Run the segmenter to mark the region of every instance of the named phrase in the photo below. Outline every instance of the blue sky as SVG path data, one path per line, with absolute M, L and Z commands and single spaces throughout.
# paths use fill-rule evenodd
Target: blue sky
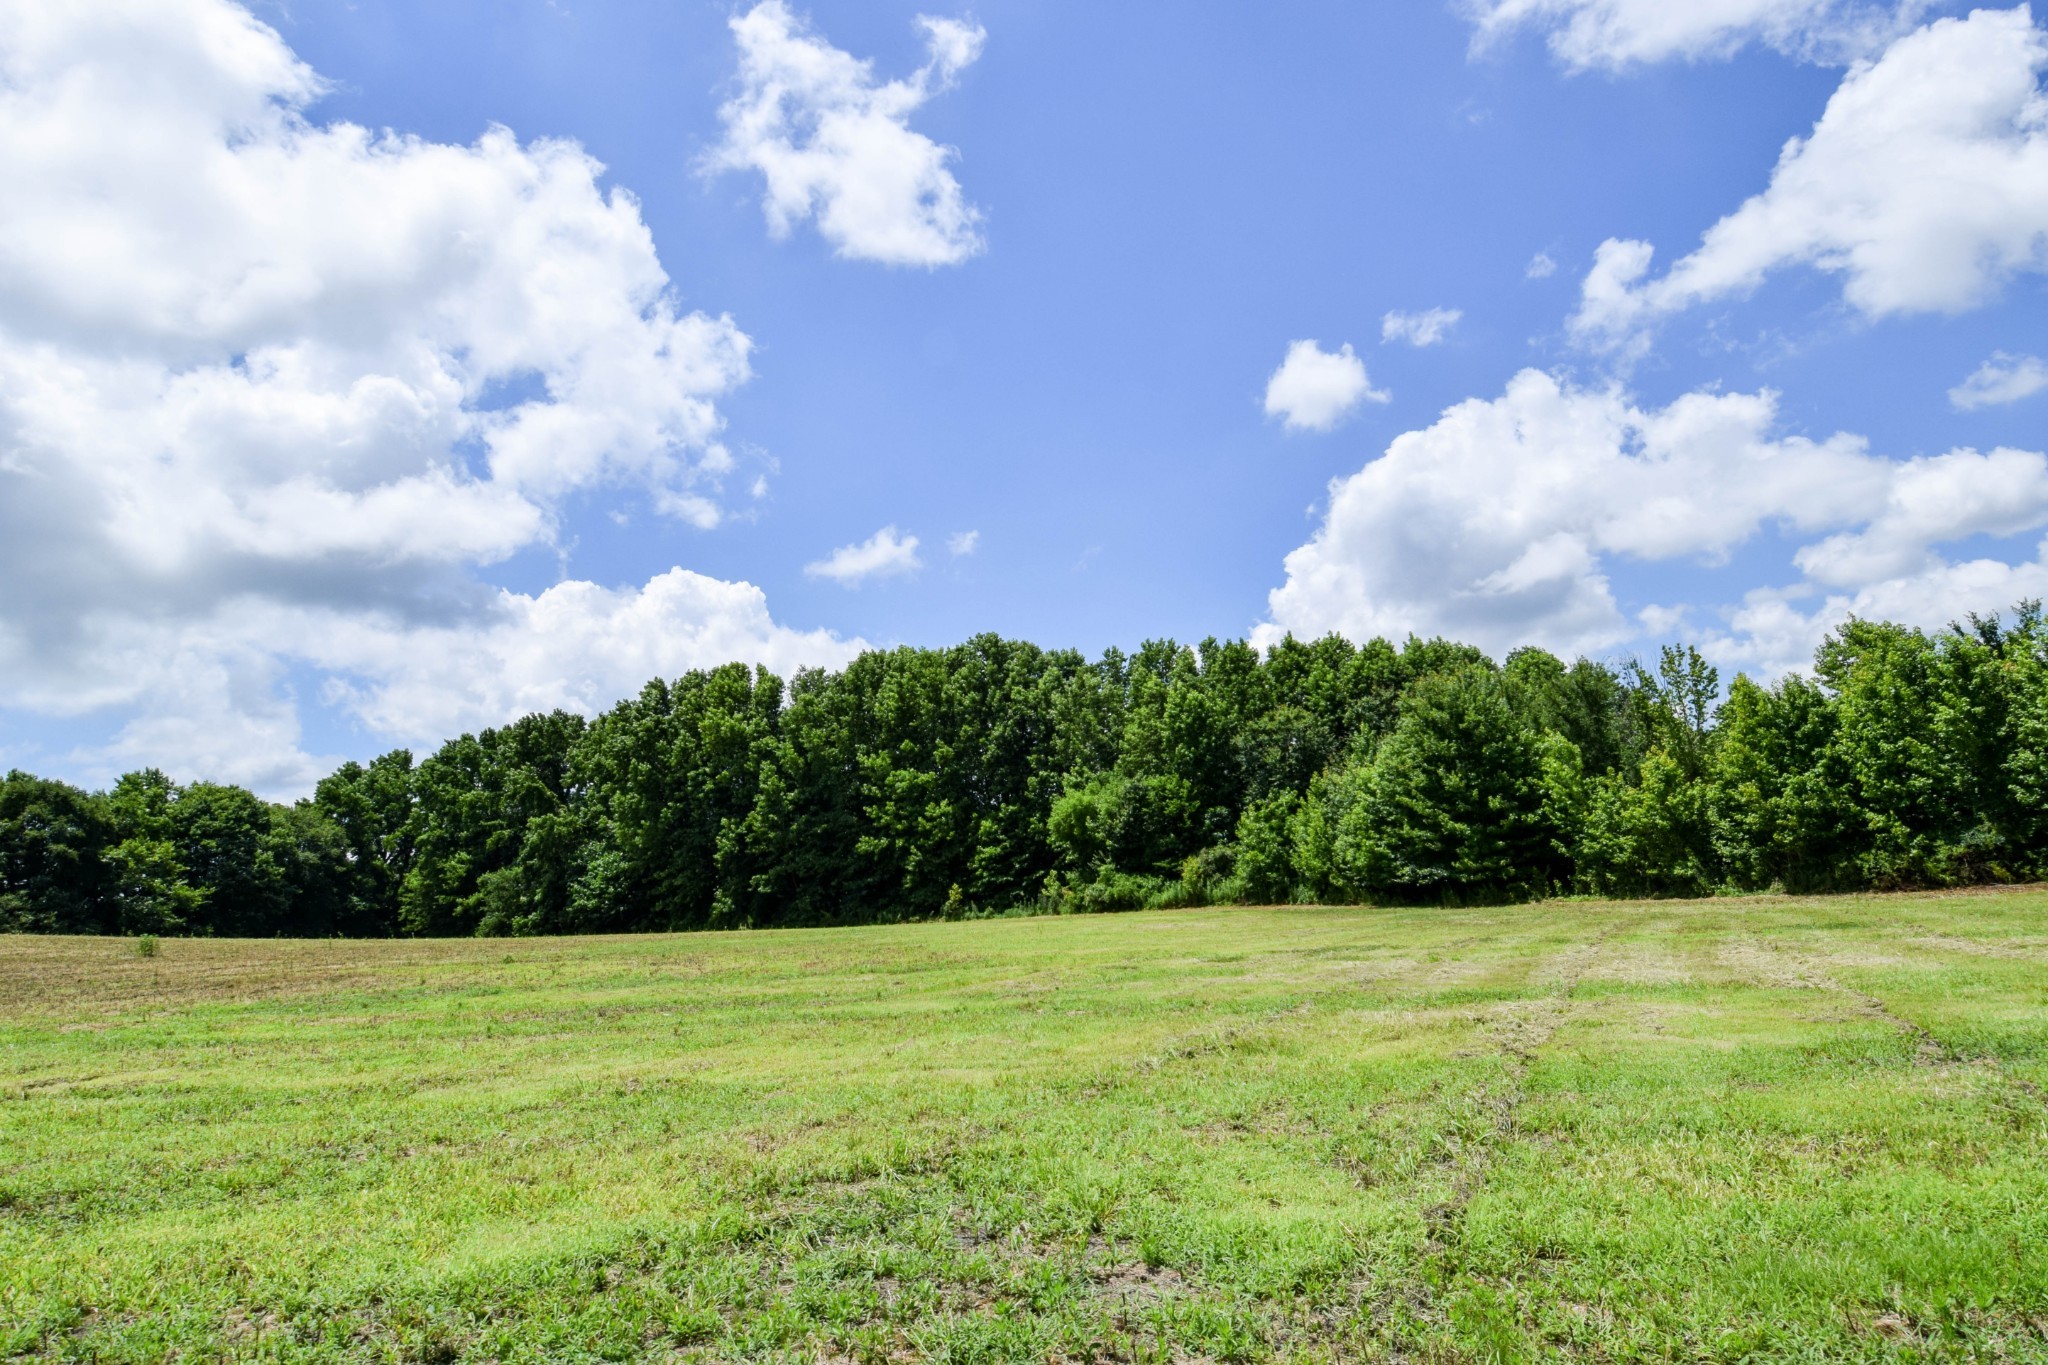
M 1617 657 L 1675 635 L 1705 641 L 1727 670 L 1794 667 L 1846 609 L 1939 622 L 2035 591 L 2048 504 L 2045 269 L 2048 265 L 2048 133 L 2040 112 L 2041 30 L 2026 11 L 1716 0 L 1673 27 L 1650 0 L 1240 6 L 816 3 L 791 7 L 772 41 L 870 63 L 873 83 L 914 79 L 935 32 L 967 43 L 914 94 L 875 155 L 931 150 L 975 217 L 946 261 L 887 263 L 807 217 L 771 234 L 758 165 L 706 170 L 735 141 L 721 110 L 747 97 L 733 5 L 682 1 L 175 0 L 185 24 L 159 30 L 123 0 L 89 0 L 71 20 L 0 24 L 9 100 L 46 116 L 0 151 L 23 190 L 0 242 L 0 325 L 20 354 L 0 361 L 0 498 L 85 568 L 19 534 L 0 640 L 16 681 L 0 697 L 0 761 L 92 781 L 145 761 L 289 794 L 328 764 L 554 704 L 598 709 L 648 676 L 744 654 L 781 668 L 839 661 L 861 643 L 944 645 L 985 629 L 1091 652 L 1148 638 L 1416 631 Z M 655 259 L 675 318 L 730 319 L 703 352 L 717 377 L 639 380 Z M 1292 342 L 1362 361 L 1364 385 L 1328 369 L 1339 413 L 1304 425 L 1266 400 Z M 135 61 L 180 78 L 89 115 L 64 102 L 63 77 Z M 165 123 L 201 192 L 165 188 L 122 158 L 120 117 Z M 551 139 L 573 141 L 605 170 L 538 208 L 515 193 Z M 1605 241 L 1653 243 L 1654 261 L 1597 310 L 1582 292 Z M 563 262 L 568 323 L 505 320 L 500 303 Z M 438 253 L 500 234 L 519 245 L 443 298 Z M 110 150 L 92 208 L 48 169 L 52 145 Z M 543 418 L 605 425 L 625 411 L 658 435 L 592 436 L 586 456 L 563 456 Z M 404 386 L 420 430 L 372 459 L 397 419 L 362 406 L 377 384 Z M 1434 345 L 1385 338 L 1388 313 L 1456 310 Z M 75 359 L 92 415 L 53 415 L 54 353 Z M 816 567 L 888 529 L 878 574 L 828 576 Z M 413 139 L 371 151 L 304 141 L 348 123 Z M 211 170 L 253 148 L 278 157 L 208 202 Z M 855 192 L 884 165 L 855 148 L 823 172 Z M 492 446 L 490 413 L 529 414 L 535 446 Z M 794 92 L 796 140 L 830 95 Z M 627 237 L 556 249 L 625 215 Z M 1988 402 L 1950 394 L 1989 362 Z M 1779 164 L 1788 139 L 1812 137 L 1803 164 Z M 93 464 L 133 438 L 132 464 Z M 494 125 L 518 142 L 481 152 Z

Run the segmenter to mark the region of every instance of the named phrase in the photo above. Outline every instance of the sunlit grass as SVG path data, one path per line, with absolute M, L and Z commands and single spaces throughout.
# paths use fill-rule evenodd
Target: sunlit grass
M 119 940 L 0 938 L 0 1355 L 114 1361 L 228 1355 L 282 1359 L 1535 1359 L 2048 1359 L 2048 893 L 1539 906 L 1489 910 L 1223 910 L 732 935 L 434 943 L 162 941 L 154 958 Z

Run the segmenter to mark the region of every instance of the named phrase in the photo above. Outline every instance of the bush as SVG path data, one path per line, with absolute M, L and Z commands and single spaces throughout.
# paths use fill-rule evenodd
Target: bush
M 1182 905 L 1197 906 L 1233 903 L 1242 897 L 1242 883 L 1234 876 L 1238 853 L 1231 845 L 1214 845 L 1184 860 L 1181 871 Z
M 158 938 L 153 934 L 142 934 L 136 940 L 136 950 L 139 957 L 147 959 L 157 957 L 158 949 Z
M 1143 909 L 1176 908 L 1185 903 L 1185 891 L 1180 881 L 1103 869 L 1095 880 L 1072 889 L 1073 910 L 1083 913 L 1104 913 Z

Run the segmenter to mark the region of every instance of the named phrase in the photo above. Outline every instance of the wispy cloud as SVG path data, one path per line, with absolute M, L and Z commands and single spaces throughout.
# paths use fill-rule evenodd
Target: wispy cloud
M 1419 312 L 1389 311 L 1383 318 L 1382 343 L 1403 342 L 1421 348 L 1437 345 L 1462 318 L 1462 310 L 1437 307 Z
M 848 587 L 855 587 L 871 579 L 913 573 L 923 566 L 918 554 L 919 540 L 915 535 L 902 535 L 894 525 L 882 528 L 865 541 L 836 549 L 824 558 L 806 565 L 804 571 L 807 576 L 830 579 Z
M 1986 361 L 1960 384 L 1949 390 L 1948 397 L 1956 408 L 1964 411 L 2015 402 L 2048 388 L 2048 363 L 2032 355 L 2013 355 L 1999 351 Z
M 1728 56 L 1755 41 L 1803 59 L 1840 64 L 1869 54 L 1910 26 L 1929 8 L 1925 0 L 1466 0 L 1462 7 L 1476 25 L 1475 47 L 1484 48 L 1525 26 L 1547 30 L 1551 52 L 1567 68 L 1616 70 L 1668 60 L 1697 61 Z

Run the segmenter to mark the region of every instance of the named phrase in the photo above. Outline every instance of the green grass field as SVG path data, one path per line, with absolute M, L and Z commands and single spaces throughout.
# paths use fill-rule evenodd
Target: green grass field
M 1488 910 L 1223 910 L 684 937 L 432 942 L 165 942 L 152 960 L 122 940 L 0 938 L 0 1355 L 37 1359 L 633 1360 L 1095 1360 L 2048 1359 L 2048 892 L 1965 895 L 1548 905 Z

